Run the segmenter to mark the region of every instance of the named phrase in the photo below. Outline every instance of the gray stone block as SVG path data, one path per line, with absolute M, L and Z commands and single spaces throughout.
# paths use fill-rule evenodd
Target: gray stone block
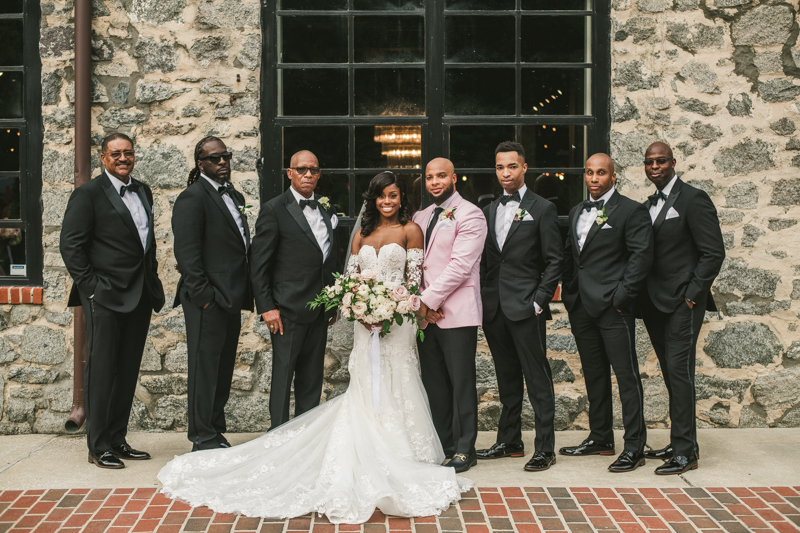
M 622 168 L 633 167 L 641 167 L 643 154 L 648 146 L 659 138 L 654 135 L 647 135 L 636 132 L 625 134 L 611 132 L 611 155 L 616 163 Z
M 570 334 L 566 335 L 556 334 L 547 334 L 546 339 L 547 351 L 561 351 L 574 354 L 577 353 L 577 346 L 574 337 Z
M 243 148 L 243 149 L 235 151 L 231 163 L 232 170 L 246 172 L 251 171 L 255 171 L 257 162 L 260 156 L 259 149 L 248 147 Z
M 162 82 L 146 82 L 142 80 L 138 80 L 136 87 L 136 92 L 135 96 L 137 101 L 141 103 L 149 103 L 167 100 L 171 98 L 175 94 L 171 84 Z
M 691 80 L 694 84 L 698 91 L 705 93 L 716 94 L 720 93 L 717 87 L 718 76 L 707 64 L 697 62 L 693 60 L 684 65 L 680 71 L 680 75 Z
M 62 85 L 63 73 L 59 71 L 55 71 L 51 72 L 46 72 L 42 73 L 42 105 L 55 105 L 59 103 L 60 99 L 60 93 Z
M 242 45 L 242 48 L 240 52 L 237 56 L 237 60 L 246 68 L 252 71 L 256 69 L 260 65 L 262 48 L 261 47 L 261 35 L 250 35 Z
M 638 60 L 634 60 L 629 62 L 621 62 L 616 66 L 612 80 L 612 85 L 616 87 L 623 86 L 629 91 L 633 91 L 657 88 L 661 82 L 661 76 L 656 74 L 648 69 Z
M 781 78 L 758 83 L 758 91 L 760 95 L 765 102 L 781 102 L 795 100 L 800 94 L 800 86 L 794 84 L 789 80 Z
M 675 0 L 674 7 L 675 11 L 681 12 L 693 10 L 699 8 L 699 0 Z
M 787 5 L 761 5 L 743 14 L 738 20 L 734 20 L 731 25 L 731 38 L 734 46 L 784 44 L 789 40 L 790 32 L 794 19 L 791 8 Z
M 786 357 L 791 360 L 800 360 L 800 341 L 793 341 L 786 353 Z M 793 280 L 799 282 L 800 280 Z M 795 288 L 797 289 L 797 285 Z
M 33 432 L 40 434 L 59 434 L 66 433 L 65 425 L 67 418 L 67 414 L 54 412 L 45 410 L 36 419 L 33 424 Z
M 713 406 L 711 410 L 701 410 L 700 414 L 708 417 L 711 423 L 717 426 L 728 426 L 732 419 L 729 407 L 720 403 L 718 403 Z
M 489 401 L 485 402 L 480 402 L 478 409 L 478 431 L 496 431 L 498 426 L 500 415 L 502 411 L 502 404 L 498 401 Z
M 155 348 L 151 340 L 149 338 L 146 342 L 140 367 L 140 371 L 159 371 L 162 369 L 161 356 Z
M 91 99 L 92 103 L 105 103 L 109 102 L 108 93 L 106 88 L 100 81 L 93 77 L 91 78 Z M 75 99 L 75 91 L 74 82 L 68 85 L 65 91 L 67 97 L 70 103 L 74 103 Z
M 269 393 L 271 389 L 272 367 L 272 352 L 268 351 L 261 356 L 259 363 L 259 367 L 258 390 L 263 393 Z M 346 374 L 346 367 L 344 366 L 340 368 L 339 373 L 344 368 Z M 349 381 L 349 374 L 347 374 L 347 381 Z M 336 378 L 335 374 L 332 378 Z
M 562 383 L 567 382 L 572 384 L 575 380 L 575 376 L 565 360 L 548 358 L 548 362 L 551 369 L 553 381 L 555 383 Z
M 15 352 L 9 343 L 6 338 L 0 337 L 0 364 L 5 363 L 13 362 L 18 358 L 19 354 Z
M 753 397 L 761 406 L 775 406 L 791 402 L 796 403 L 800 397 L 800 367 L 796 366 L 771 372 L 757 377 L 753 385 Z
M 53 365 L 58 364 L 66 360 L 68 353 L 64 332 L 59 330 L 55 330 L 45 326 L 29 326 L 24 329 L 22 346 L 21 350 L 23 359 L 29 362 L 48 365 Z
M 189 170 L 186 158 L 182 151 L 173 145 L 165 144 L 155 144 L 147 148 L 137 148 L 137 158 L 135 170 L 136 177 L 152 187 L 164 189 L 171 188 L 184 188 Z M 162 325 L 169 320 L 176 319 L 183 325 L 183 317 L 171 317 L 161 322 Z M 185 333 L 185 324 L 181 330 L 175 332 Z
M 158 71 L 165 73 L 174 72 L 178 65 L 179 60 L 177 43 L 162 40 L 158 42 L 151 38 L 140 38 L 133 51 L 133 56 L 137 58 L 142 73 L 150 73 Z
M 643 42 L 654 43 L 659 41 L 659 34 L 656 30 L 656 23 L 654 19 L 649 17 L 632 17 L 624 24 L 616 34 L 615 41 L 625 41 L 629 36 L 633 36 L 633 42 L 638 43 Z
M 766 417 L 759 413 L 750 406 L 744 406 L 740 413 L 739 423 L 738 427 L 743 428 L 768 428 L 769 426 Z
M 796 151 L 800 150 L 800 139 L 794 138 L 788 140 L 786 146 L 785 145 L 785 150 L 790 151 Z
M 772 156 L 775 146 L 760 140 L 745 139 L 731 148 L 723 148 L 714 156 L 713 161 L 717 171 L 727 177 L 767 170 L 776 166 Z
M 51 411 L 62 413 L 69 413 L 71 410 L 73 399 L 73 391 L 71 387 L 56 387 L 54 388 L 48 388 L 45 394 L 45 396 L 48 401 L 48 406 Z
M 775 422 L 777 427 L 786 428 L 793 428 L 800 427 L 800 403 L 792 408 L 784 412 L 783 416 Z
M 6 410 L 6 417 L 11 422 L 26 422 L 31 423 L 35 418 L 35 402 L 31 400 L 14 398 L 10 398 L 7 403 Z
M 258 4 L 245 4 L 239 1 L 227 0 L 221 3 L 204 2 L 199 5 L 196 21 L 197 26 L 202 29 L 230 28 L 231 29 L 242 30 L 246 28 L 260 28 L 260 13 Z
M 753 62 L 760 73 L 781 72 L 783 68 L 781 54 L 778 52 L 770 51 L 766 51 L 757 54 Z
M 178 395 L 185 394 L 188 389 L 187 377 L 181 374 L 171 374 L 167 375 L 142 375 L 140 378 L 140 383 L 146 390 L 152 394 L 161 394 Z
M 768 224 L 768 229 L 772 231 L 779 231 L 790 228 L 796 225 L 798 221 L 794 219 L 770 218 Z
M 104 112 L 97 117 L 97 120 L 100 125 L 109 130 L 116 130 L 123 126 L 132 126 L 145 123 L 148 117 L 147 114 L 140 110 L 135 108 L 126 109 L 112 108 Z M 136 166 L 140 165 L 137 153 L 137 157 Z
M 796 178 L 791 179 L 781 179 L 775 182 L 770 202 L 770 204 L 783 206 L 800 205 L 800 189 L 797 188 L 800 186 L 800 179 Z
M 653 13 L 657 13 L 666 11 L 672 7 L 672 0 L 638 0 L 637 3 L 638 10 L 642 12 Z
M 742 239 L 741 244 L 744 247 L 754 247 L 756 242 L 760 236 L 764 235 L 766 233 L 764 231 L 757 227 L 749 224 L 745 225 Z
M 233 375 L 231 385 L 232 389 L 247 391 L 252 390 L 254 383 L 254 373 L 245 370 L 235 369 Z
M 74 27 L 70 25 L 58 26 L 42 28 L 40 32 L 39 47 L 40 56 L 44 58 L 59 57 L 66 52 L 71 52 L 74 48 Z
M 112 99 L 114 103 L 121 104 L 127 104 L 130 91 L 130 84 L 127 82 L 119 82 L 114 89 L 112 93 Z
M 141 430 L 151 430 L 159 428 L 153 419 L 145 404 L 139 399 L 139 398 L 134 397 L 129 423 L 129 428 Z
M 680 22 L 667 22 L 666 29 L 666 39 L 677 46 L 686 51 L 694 54 L 699 50 L 709 48 L 719 48 L 723 45 L 724 39 L 724 28 L 721 26 L 709 26 L 702 24 L 697 24 L 691 25 Z
M 228 49 L 230 45 L 229 41 L 223 37 L 213 36 L 196 39 L 188 51 L 204 66 L 208 66 L 212 60 L 224 60 L 228 58 Z
M 738 323 L 728 323 L 723 330 L 709 332 L 704 349 L 706 355 L 712 358 L 717 366 L 723 368 L 740 368 L 756 364 L 769 365 L 782 353 L 783 346 L 773 331 L 766 324 L 751 322 L 740 322 Z
M 706 103 L 694 98 L 677 97 L 676 105 L 685 111 L 691 112 L 705 116 L 712 116 L 717 112 L 718 106 Z
M 131 3 L 128 13 L 133 22 L 144 22 L 155 26 L 159 26 L 169 22 L 183 22 L 183 12 L 186 6 L 186 0 L 139 0 Z
M 727 105 L 727 109 L 731 116 L 741 117 L 744 116 L 750 116 L 752 113 L 752 101 L 747 93 L 745 93 L 735 94 L 729 95 L 729 101 Z
M 264 396 L 251 396 L 236 394 L 232 394 L 225 408 L 225 413 L 228 432 L 258 431 L 265 431 L 269 428 L 270 420 L 268 398 Z
M 43 150 L 42 163 L 42 180 L 47 183 L 68 182 L 72 182 L 74 178 L 74 151 L 71 149 L 65 152 L 60 152 L 46 148 Z
M 703 123 L 699 121 L 695 121 L 691 127 L 691 137 L 695 139 L 708 141 L 709 143 L 715 141 L 723 135 L 722 130 L 718 127 L 711 124 Z
M 727 8 L 750 4 L 753 0 L 714 0 L 714 7 Z
M 155 426 L 161 429 L 175 429 L 187 427 L 188 422 L 188 405 L 186 396 L 163 396 L 156 401 L 155 410 Z M 229 424 L 228 429 L 232 430 Z
M 741 259 L 735 258 L 725 258 L 720 273 L 716 281 L 716 288 L 719 292 L 728 293 L 733 293 L 737 291 L 744 296 L 756 296 L 766 298 L 773 298 L 779 281 L 781 277 L 766 270 L 755 268 L 748 268 L 748 263 Z
M 22 423 L 0 422 L 0 435 L 18 435 L 31 434 L 32 432 L 31 424 L 26 422 Z
M 725 194 L 726 203 L 725 207 L 745 209 L 753 209 L 757 208 L 759 195 L 757 186 L 753 183 L 749 181 L 744 181 L 730 187 Z
M 643 378 L 642 383 L 644 395 L 644 414 L 645 420 L 649 423 L 666 421 L 669 416 L 669 398 L 665 383 L 661 376 L 649 378 Z
M 199 117 L 202 115 L 203 107 L 201 106 L 188 105 L 181 109 L 181 115 L 184 117 Z
M 794 122 L 787 117 L 781 119 L 770 124 L 770 127 L 776 134 L 785 136 L 792 135 L 796 130 L 796 126 Z
M 562 430 L 569 429 L 578 415 L 586 409 L 587 405 L 586 397 L 582 396 L 578 399 L 574 399 L 567 396 L 557 394 L 555 397 L 555 407 L 554 426 L 556 430 Z
M 4 391 L 5 384 L 5 380 L 1 373 L 0 376 L 0 418 L 2 417 L 3 409 L 4 409 L 5 395 L 5 389 Z
M 184 342 L 178 342 L 175 348 L 166 354 L 164 362 L 164 367 L 171 372 L 188 372 L 188 345 Z
M 486 357 L 476 357 L 476 381 L 478 386 L 493 389 L 497 389 L 497 381 L 493 359 Z
M 70 128 L 74 126 L 74 110 L 71 108 L 56 108 L 47 114 L 43 114 L 43 120 L 46 125 L 62 128 Z
M 717 376 L 710 376 L 699 373 L 695 375 L 695 392 L 697 400 L 703 400 L 715 397 L 722 399 L 731 399 L 735 398 L 740 402 L 743 400 L 744 394 L 751 384 L 750 380 L 727 380 Z

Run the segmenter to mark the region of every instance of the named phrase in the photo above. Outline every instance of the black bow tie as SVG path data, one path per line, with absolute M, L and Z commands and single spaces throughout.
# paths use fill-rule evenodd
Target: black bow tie
M 593 208 L 597 209 L 598 211 L 602 209 L 604 205 L 604 200 L 601 199 L 596 201 L 588 200 L 583 201 L 583 210 L 589 211 Z
M 313 199 L 311 200 L 300 200 L 299 203 L 301 210 L 303 210 L 307 207 L 311 207 L 313 209 L 318 209 L 319 205 L 319 201 Z
M 656 206 L 658 203 L 659 199 L 663 199 L 666 203 L 668 197 L 669 196 L 662 191 L 658 191 L 658 192 L 648 197 L 651 206 Z
M 225 185 L 221 185 L 217 190 L 220 195 L 229 194 L 233 199 L 233 194 L 232 194 L 235 189 L 231 184 L 227 183 Z
M 513 201 L 515 201 L 519 203 L 521 201 L 519 193 L 519 191 L 516 191 L 516 192 L 510 195 L 502 195 L 499 199 L 500 203 L 505 206 L 508 202 Z
M 126 185 L 121 186 L 120 191 L 120 197 L 124 197 L 125 193 L 127 192 L 136 193 L 139 189 L 139 184 L 132 181 L 126 186 Z

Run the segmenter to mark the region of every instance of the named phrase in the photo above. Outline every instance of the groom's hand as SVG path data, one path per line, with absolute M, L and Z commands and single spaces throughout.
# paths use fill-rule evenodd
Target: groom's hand
M 282 322 L 280 317 L 280 313 L 278 309 L 273 310 L 269 311 L 262 314 L 262 318 L 268 327 L 272 334 L 278 334 L 283 335 L 283 327 Z
M 332 326 L 337 322 L 338 318 L 338 314 L 336 314 L 329 320 L 328 325 L 331 326 Z
M 425 319 L 427 314 L 429 310 L 428 306 L 423 302 L 421 300 L 420 305 L 420 307 L 417 313 L 420 318 Z
M 430 323 L 435 324 L 441 319 L 445 317 L 441 310 L 436 311 L 429 309 L 425 317 L 425 320 Z

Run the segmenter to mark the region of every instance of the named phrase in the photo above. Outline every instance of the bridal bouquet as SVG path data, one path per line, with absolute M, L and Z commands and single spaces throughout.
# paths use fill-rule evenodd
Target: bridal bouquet
M 348 277 L 338 274 L 333 274 L 336 279 L 334 285 L 328 286 L 308 305 L 313 309 L 323 305 L 326 311 L 338 307 L 343 317 L 350 321 L 359 321 L 381 327 L 380 337 L 388 333 L 392 323 L 403 324 L 404 320 L 419 320 L 416 313 L 420 307 L 421 301 L 417 285 L 377 281 L 377 273 L 369 269 L 359 273 L 354 273 Z M 424 341 L 424 335 L 421 329 L 417 329 L 417 335 Z

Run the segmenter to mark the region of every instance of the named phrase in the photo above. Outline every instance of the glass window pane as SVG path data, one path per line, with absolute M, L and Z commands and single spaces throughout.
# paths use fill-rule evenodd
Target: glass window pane
M 335 168 L 348 168 L 348 138 L 349 134 L 347 126 L 300 126 L 296 127 L 283 127 L 283 168 L 289 168 L 291 157 L 294 153 L 303 150 L 309 150 L 315 154 L 323 171 L 323 178 L 326 174 L 324 169 Z
M 448 16 L 446 20 L 445 36 L 446 40 L 446 53 L 445 58 L 447 62 L 515 62 L 515 20 L 513 16 Z
M 585 154 L 584 150 L 586 130 L 586 126 L 548 125 L 538 125 L 534 126 L 522 126 L 522 143 L 526 153 L 526 161 L 529 167 L 576 167 L 583 168 L 585 161 Z
M 450 158 L 456 168 L 493 168 L 495 164 L 495 158 L 494 151 L 498 144 L 504 141 L 515 140 L 515 126 L 500 125 L 498 126 L 450 126 L 449 131 Z
M 4 128 L 0 130 L 0 171 L 20 171 L 20 129 Z
M 379 16 L 357 16 L 354 21 L 354 58 L 357 63 L 391 63 L 424 62 L 424 17 L 408 16 L 397 17 Z
M 425 111 L 425 74 L 422 68 L 410 69 L 355 69 L 355 114 L 360 115 L 387 115 L 396 116 L 423 115 Z
M 511 10 L 515 9 L 515 0 L 447 0 L 446 9 L 451 10 Z
M 590 69 L 522 69 L 522 89 L 521 102 L 523 115 L 585 115 L 585 91 L 586 77 L 589 73 Z
M 287 116 L 332 115 L 348 115 L 348 82 L 346 69 L 287 69 L 279 71 L 279 79 L 282 79 L 282 89 L 279 97 L 282 101 L 282 115 Z
M 328 174 L 323 171 L 314 192 L 319 195 L 328 197 L 337 216 L 343 217 L 350 216 L 349 207 L 349 175 L 345 174 Z M 288 177 L 284 172 L 284 190 L 287 190 L 292 185 Z
M 22 229 L 18 228 L 0 228 L 0 276 L 24 276 L 26 273 L 24 268 L 14 268 L 14 266 L 23 267 L 26 263 L 24 233 Z
M 278 0 L 277 8 L 285 10 L 347 10 L 347 0 Z
M 499 184 L 495 174 L 459 174 L 456 186 L 458 192 L 466 199 L 482 209 L 494 200 L 498 195 L 502 194 L 502 189 Z
M 423 0 L 354 0 L 354 10 L 419 10 L 423 9 Z
M 587 17 L 559 16 L 546 17 L 542 16 L 524 16 L 522 22 L 521 57 L 523 62 L 582 62 L 586 61 L 585 37 Z
M 419 209 L 421 202 L 421 192 L 424 188 L 424 185 L 421 174 L 395 174 L 406 183 L 406 190 L 409 197 L 412 213 Z M 356 201 L 358 205 L 357 213 L 363 203 L 363 194 L 368 188 L 370 182 L 374 175 L 360 175 L 356 177 Z
M 458 69 L 447 68 L 445 75 L 445 114 L 452 115 L 513 115 L 515 111 L 515 73 L 513 68 L 492 68 Z
M 0 20 L 0 33 L 3 37 L 4 44 L 0 48 L 0 65 L 5 66 L 21 66 L 23 63 L 23 29 L 22 20 Z
M 347 27 L 347 18 L 343 16 L 287 16 L 278 18 L 281 26 L 281 36 L 280 61 L 286 63 L 346 63 L 348 59 L 347 48 L 348 44 Z
M 20 178 L 17 176 L 5 176 L 0 178 L 0 219 L 4 219 L 17 220 L 21 219 L 20 200 Z
M 523 10 L 592 10 L 592 0 L 522 0 L 521 6 Z
M 356 126 L 355 131 L 355 163 L 357 168 L 421 168 L 421 126 L 410 126 L 380 125 L 378 126 Z
M 555 204 L 559 216 L 567 216 L 571 208 L 584 200 L 584 183 L 583 174 L 579 173 L 536 173 L 529 170 L 526 175 L 526 185 L 539 195 Z
M 22 13 L 23 7 L 23 0 L 2 0 L 0 3 L 0 13 L 6 14 L 15 13 Z
M 0 72 L 0 118 L 21 118 L 23 115 L 23 72 L 5 71 L 7 72 Z

